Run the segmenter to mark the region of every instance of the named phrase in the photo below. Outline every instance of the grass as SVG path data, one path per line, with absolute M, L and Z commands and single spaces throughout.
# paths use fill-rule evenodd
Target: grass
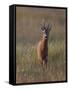
M 48 65 L 47 70 L 46 68 L 44 72 L 41 65 L 40 65 L 38 60 L 37 57 L 36 49 L 37 45 L 33 45 L 28 43 L 23 45 L 23 42 L 22 44 L 18 44 L 16 48 L 17 52 L 16 53 L 16 60 L 17 70 L 16 79 L 17 83 L 22 83 L 37 82 L 42 82 L 46 81 L 44 82 L 55 81 L 62 81 L 66 79 L 65 72 L 66 68 L 65 64 L 66 66 L 65 62 L 66 64 L 65 55 L 65 48 L 64 39 L 57 41 L 58 39 L 57 36 L 56 37 L 55 40 L 51 40 L 51 42 L 49 38 L 48 49 Z M 56 39 L 57 38 L 57 40 Z
M 16 26 L 16 83 L 21 83 L 44 82 L 58 81 L 62 81 L 66 80 L 66 58 L 65 54 L 66 56 L 65 39 L 65 17 L 66 13 L 65 15 L 65 10 L 59 9 L 61 10 L 57 9 L 39 9 L 35 8 L 37 9 L 27 8 L 19 8 L 19 6 L 16 10 L 16 21 L 17 19 Z M 37 44 L 41 38 L 42 34 L 40 28 L 41 24 L 40 26 L 43 17 L 47 18 L 45 19 L 47 20 L 51 20 L 53 25 L 52 28 L 52 29 L 49 36 L 48 45 L 48 65 L 47 69 L 43 70 L 41 65 L 40 64 L 40 63 L 37 58 L 37 51 L 36 53 Z

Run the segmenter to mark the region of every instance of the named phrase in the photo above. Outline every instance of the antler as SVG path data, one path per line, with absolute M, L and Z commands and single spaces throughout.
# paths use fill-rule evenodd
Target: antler
M 48 22 L 45 21 L 45 19 L 42 20 L 41 28 L 42 30 L 46 29 L 44 30 L 49 30 L 50 32 L 52 25 L 52 24 Z
M 51 30 L 52 25 L 50 24 L 52 23 L 48 23 L 47 28 L 47 30 Z
M 44 30 L 45 28 L 45 20 L 44 19 L 42 20 L 41 29 Z

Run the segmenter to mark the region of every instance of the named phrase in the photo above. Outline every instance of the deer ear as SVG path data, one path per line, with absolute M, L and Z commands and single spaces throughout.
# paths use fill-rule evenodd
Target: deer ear
M 41 30 L 44 31 L 45 31 L 45 19 L 43 19 L 41 25 Z
M 45 30 L 45 25 L 41 25 L 41 31 L 44 32 Z
M 42 25 L 41 30 L 44 31 L 44 27 Z

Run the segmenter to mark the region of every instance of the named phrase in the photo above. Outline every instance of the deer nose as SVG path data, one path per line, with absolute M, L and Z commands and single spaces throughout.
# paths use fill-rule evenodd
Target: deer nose
M 44 37 L 47 38 L 47 36 Z
M 44 37 L 47 38 L 47 35 L 45 33 Z

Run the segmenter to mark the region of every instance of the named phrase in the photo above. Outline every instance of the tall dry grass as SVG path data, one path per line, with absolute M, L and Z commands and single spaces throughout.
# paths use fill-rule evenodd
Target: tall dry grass
M 62 81 L 66 80 L 66 55 L 65 57 L 66 53 L 66 47 L 65 49 L 66 45 L 65 43 L 66 41 L 65 31 L 66 33 L 65 26 L 65 11 L 63 10 L 47 10 L 46 12 L 44 11 L 46 10 L 42 11 L 44 9 L 38 10 L 40 9 L 36 10 L 33 11 L 27 8 L 28 9 L 20 8 L 22 9 L 18 8 L 17 9 L 17 17 L 16 21 L 17 19 L 16 26 L 16 83 L 21 83 L 44 82 L 58 81 Z M 37 45 L 42 36 L 41 30 L 40 29 L 40 25 L 42 17 L 46 17 L 46 18 L 51 20 L 53 25 L 52 28 L 52 29 L 49 36 L 48 45 L 48 65 L 47 69 L 43 70 L 41 65 L 40 65 L 38 60 L 37 57 L 37 53 L 36 51 Z M 30 13 L 27 12 L 30 10 Z M 41 10 L 42 12 L 41 14 Z M 34 15 L 33 13 L 34 11 Z M 57 14 L 58 13 L 60 14 Z

